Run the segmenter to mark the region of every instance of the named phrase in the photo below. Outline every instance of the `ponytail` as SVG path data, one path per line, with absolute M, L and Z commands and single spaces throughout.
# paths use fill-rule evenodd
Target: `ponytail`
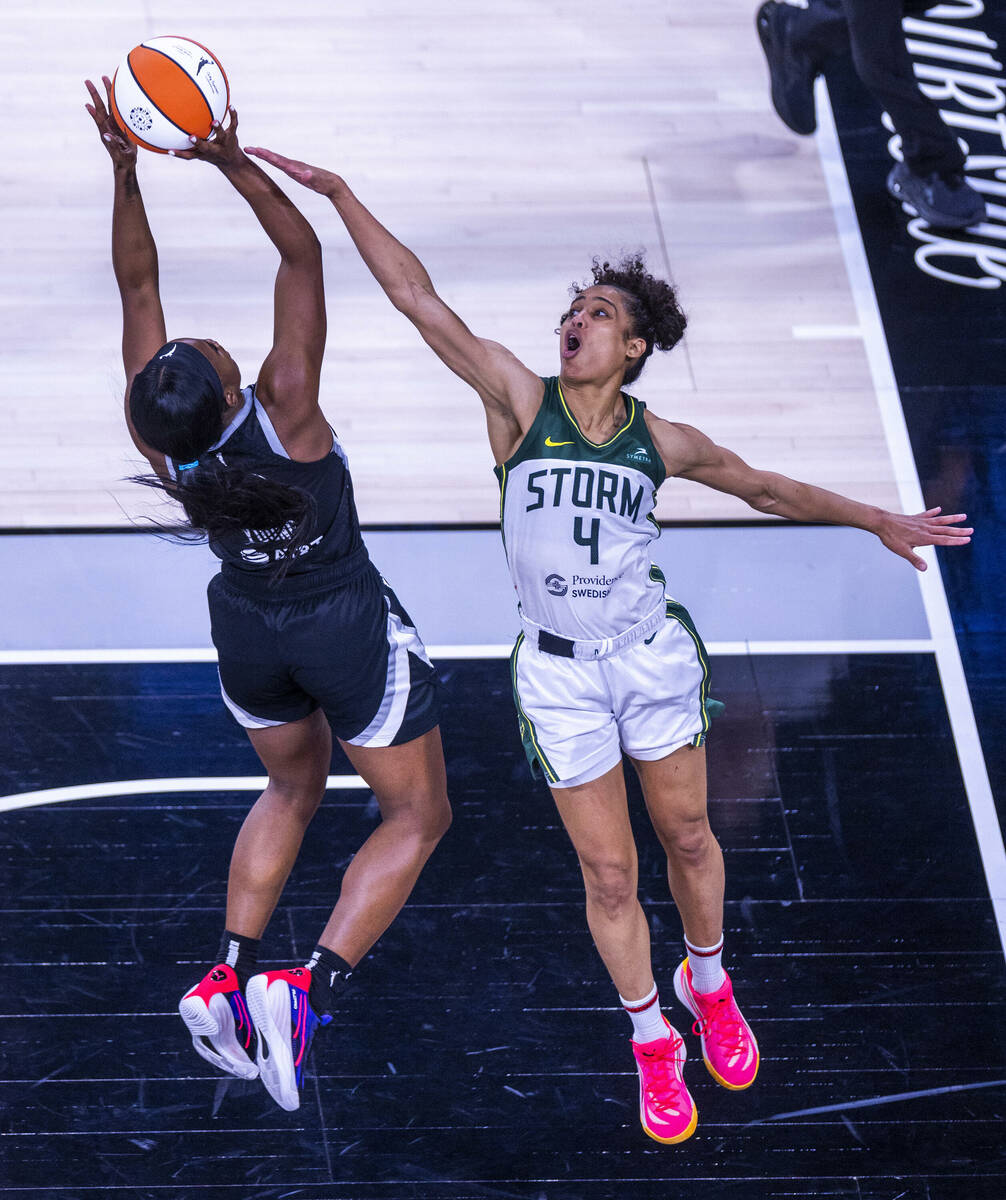
M 183 526 L 160 524 L 163 531 L 184 541 L 216 541 L 248 530 L 270 532 L 270 545 L 278 552 L 272 576 L 275 583 L 285 576 L 298 548 L 310 540 L 316 509 L 314 498 L 305 490 L 275 482 L 251 470 L 222 464 L 214 455 L 180 468 L 176 479 L 167 479 L 155 474 L 131 476 L 131 481 L 162 492 L 181 505 L 187 519 Z
M 278 554 L 272 580 L 277 583 L 286 573 L 297 549 L 310 539 L 317 507 L 312 496 L 304 490 L 276 482 L 248 469 L 226 465 L 210 449 L 222 437 L 226 404 L 220 377 L 202 353 L 182 341 L 164 346 L 134 378 L 130 391 L 129 404 L 131 423 L 142 441 L 179 464 L 175 479 L 148 473 L 131 477 L 131 481 L 162 492 L 182 505 L 188 522 L 181 526 L 158 523 L 164 532 L 185 541 L 215 541 L 245 530 L 266 531 Z

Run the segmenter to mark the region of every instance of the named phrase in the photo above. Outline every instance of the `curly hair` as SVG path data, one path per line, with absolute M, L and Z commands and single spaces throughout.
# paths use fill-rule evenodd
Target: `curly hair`
M 685 331 L 687 319 L 680 306 L 675 288 L 665 280 L 659 279 L 648 272 L 642 252 L 634 252 L 623 256 L 617 263 L 592 259 L 592 280 L 570 284 L 570 296 L 580 294 L 589 286 L 607 285 L 618 289 L 628 297 L 628 312 L 632 325 L 631 336 L 644 338 L 647 348 L 641 357 L 631 362 L 626 368 L 623 383 L 630 384 L 637 379 L 653 350 L 669 351 L 680 341 Z

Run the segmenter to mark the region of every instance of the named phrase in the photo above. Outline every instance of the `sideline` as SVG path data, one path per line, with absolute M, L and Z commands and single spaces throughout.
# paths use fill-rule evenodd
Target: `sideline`
M 0 666 L 13 665 L 217 662 L 215 648 L 143 648 L 0 650 Z M 862 639 L 858 640 L 730 641 L 708 641 L 704 643 L 709 654 L 723 656 L 797 654 L 912 653 L 933 653 L 937 647 L 932 639 Z M 506 659 L 512 654 L 513 643 L 506 644 L 432 645 L 426 648 L 432 659 Z
M 816 93 L 818 120 L 817 144 L 871 371 L 888 448 L 895 470 L 901 503 L 906 513 L 924 511 L 924 500 L 856 214 L 825 81 L 819 77 Z M 919 549 L 929 568 L 918 576 L 946 706 L 1002 946 L 1006 954 L 1006 856 L 991 788 L 937 557 L 932 547 Z

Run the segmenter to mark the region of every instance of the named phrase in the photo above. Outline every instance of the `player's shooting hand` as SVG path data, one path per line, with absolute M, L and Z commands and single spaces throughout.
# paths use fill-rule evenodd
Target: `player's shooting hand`
M 262 147 L 245 147 L 246 153 L 262 160 L 283 171 L 298 183 L 323 195 L 331 196 L 341 181 L 338 176 L 331 172 L 284 156 Z
M 190 137 L 192 149 L 167 152 L 174 157 L 184 159 L 199 159 L 210 163 L 224 170 L 231 169 L 246 159 L 237 139 L 238 116 L 235 108 L 231 106 L 227 110 L 226 124 L 217 121 L 213 122 L 211 135 L 205 139 Z
M 84 82 L 92 102 L 84 105 L 96 125 L 104 145 L 116 168 L 135 164 L 137 147 L 125 135 L 110 114 L 111 106 L 111 80 L 106 76 L 101 76 L 107 98 L 107 107 L 92 81 L 87 78 Z
M 909 561 L 921 572 L 927 569 L 927 563 L 913 551 L 916 547 L 929 545 L 950 546 L 966 545 L 970 542 L 973 528 L 958 524 L 966 519 L 966 514 L 941 515 L 941 509 L 937 507 L 915 515 L 903 515 L 885 512 L 877 535 L 888 549 Z

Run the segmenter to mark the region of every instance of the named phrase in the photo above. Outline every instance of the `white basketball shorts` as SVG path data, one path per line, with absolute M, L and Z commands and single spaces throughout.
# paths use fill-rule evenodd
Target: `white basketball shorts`
M 651 637 L 616 655 L 596 660 L 574 659 L 544 653 L 520 635 L 511 656 L 511 675 L 523 746 L 534 775 L 542 775 L 551 787 L 569 787 L 598 778 L 620 762 L 623 749 L 632 759 L 659 760 L 685 745 L 702 746 L 710 722 L 706 709 L 709 675 L 706 651 L 686 609 L 669 599 L 666 623 Z

